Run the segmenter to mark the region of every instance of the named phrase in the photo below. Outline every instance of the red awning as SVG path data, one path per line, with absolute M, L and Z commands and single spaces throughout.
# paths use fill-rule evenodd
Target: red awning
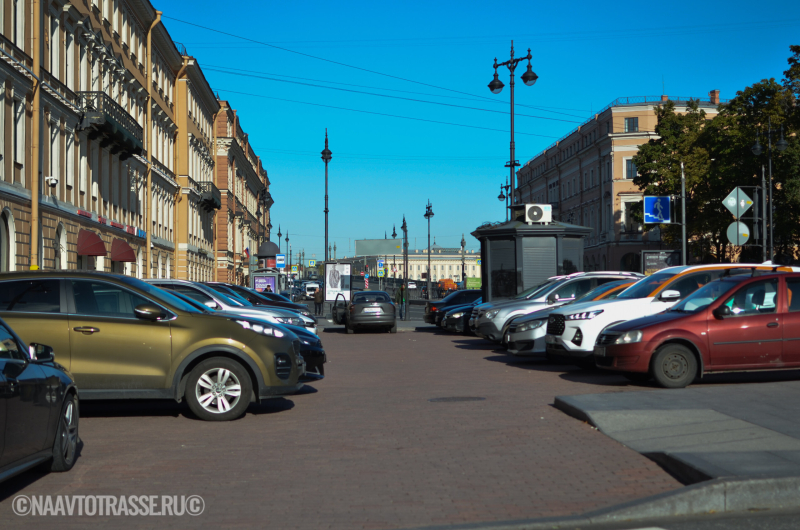
M 78 233 L 77 253 L 78 255 L 87 256 L 106 256 L 107 252 L 104 243 L 97 233 L 88 230 L 82 229 Z
M 120 239 L 114 239 L 112 243 L 111 252 L 111 260 L 121 262 L 136 262 L 136 257 L 134 252 L 128 243 Z

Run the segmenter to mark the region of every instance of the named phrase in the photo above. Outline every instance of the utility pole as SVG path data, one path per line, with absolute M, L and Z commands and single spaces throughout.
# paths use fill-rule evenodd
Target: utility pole
M 681 210 L 682 250 L 682 264 L 683 266 L 687 265 L 687 252 L 686 229 L 686 196 L 685 181 L 684 164 L 681 160 Z
M 403 234 L 404 241 L 403 246 L 403 266 L 404 270 L 402 279 L 404 286 L 406 300 L 404 306 L 404 320 L 408 320 L 408 298 L 409 294 L 408 289 L 408 231 L 405 216 L 403 216 L 403 223 L 401 227 Z

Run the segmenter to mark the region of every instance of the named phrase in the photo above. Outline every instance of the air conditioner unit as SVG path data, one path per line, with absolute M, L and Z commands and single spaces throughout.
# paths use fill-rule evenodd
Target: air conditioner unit
M 549 204 L 525 204 L 525 216 L 524 220 L 527 224 L 540 223 L 548 223 L 552 222 L 552 206 Z

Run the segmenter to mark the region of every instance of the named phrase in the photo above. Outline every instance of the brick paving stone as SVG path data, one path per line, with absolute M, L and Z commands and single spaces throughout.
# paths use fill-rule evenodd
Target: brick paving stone
M 185 528 L 215 524 L 233 528 L 316 529 L 387 529 L 576 514 L 679 488 L 680 484 L 649 460 L 551 407 L 555 395 L 643 390 L 618 376 L 519 360 L 494 352 L 486 341 L 428 331 L 347 335 L 334 328 L 321 333 L 329 358 L 325 379 L 298 395 L 250 406 L 247 416 L 230 423 L 207 423 L 196 420 L 184 405 L 167 402 L 85 402 L 82 406 L 81 433 L 84 444 L 74 470 L 64 474 L 25 473 L 0 485 L 0 514 L 6 527 L 23 526 L 80 528 L 99 523 L 105 528 L 130 527 Z M 21 518 L 11 512 L 11 500 L 17 495 L 200 495 L 205 501 L 206 510 L 200 517 L 57 517 Z M 429 398 L 483 396 L 485 401 L 433 403 Z

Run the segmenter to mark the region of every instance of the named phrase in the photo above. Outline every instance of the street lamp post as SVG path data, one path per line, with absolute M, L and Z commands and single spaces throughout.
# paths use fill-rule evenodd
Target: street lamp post
M 405 218 L 403 215 L 403 222 L 401 226 L 404 241 L 403 244 L 403 281 L 406 299 L 404 306 L 404 320 L 408 320 L 408 298 L 409 294 L 408 287 L 408 230 Z
M 508 178 L 506 178 L 506 183 L 505 187 L 501 182 L 500 189 L 500 193 L 497 199 L 502 202 L 506 200 L 506 220 L 510 219 L 509 218 L 509 207 L 508 209 L 509 204 L 510 194 L 509 192 L 510 186 L 508 182 Z M 505 189 L 505 194 L 503 193 Z
M 774 209 L 772 195 L 773 182 L 772 167 L 772 136 L 773 132 L 771 128 L 771 117 L 768 117 L 768 154 L 769 182 L 768 199 L 769 205 L 768 212 L 769 232 L 769 259 L 774 260 L 773 217 L 773 211 Z M 779 152 L 785 151 L 788 147 L 788 142 L 784 139 L 783 127 L 781 124 L 780 133 L 780 139 L 776 142 L 775 147 Z M 756 144 L 750 149 L 755 156 L 759 156 L 763 151 L 757 134 Z
M 463 289 L 466 289 L 466 280 L 465 257 L 465 245 L 466 243 L 464 238 L 464 234 L 462 233 L 461 247 L 462 263 L 462 275 L 461 280 L 463 283 Z
M 336 255 L 337 247 L 335 241 L 333 245 L 333 250 L 334 260 L 336 259 Z
M 280 225 L 279 224 L 279 229 L 277 234 L 278 240 L 279 252 L 280 254 L 281 243 L 281 239 L 282 235 L 280 227 Z M 287 236 L 288 238 L 288 233 Z
M 325 136 L 325 148 L 321 153 L 321 157 L 325 165 L 325 206 L 324 210 L 325 216 L 325 237 L 324 248 L 326 253 L 325 257 L 325 261 L 328 261 L 329 257 L 328 248 L 328 214 L 329 210 L 328 205 L 328 164 L 332 157 L 332 153 L 328 147 L 328 140 L 327 129 L 326 127 Z
M 504 86 L 498 77 L 497 68 L 500 66 L 507 66 L 510 72 L 510 122 L 511 126 L 510 133 L 510 161 L 506 165 L 510 170 L 510 187 L 513 192 L 515 189 L 515 167 L 521 165 L 515 158 L 514 123 L 514 90 L 515 84 L 514 71 L 520 61 L 528 60 L 527 70 L 521 77 L 524 84 L 528 86 L 533 86 L 539 77 L 532 71 L 531 62 L 532 56 L 529 48 L 527 55 L 519 58 L 514 58 L 514 48 L 512 39 L 511 44 L 511 59 L 502 63 L 498 63 L 496 57 L 494 61 L 494 67 L 495 71 L 493 79 L 488 86 L 492 93 L 499 94 L 502 90 Z M 512 205 L 514 201 L 510 201 Z
M 431 297 L 431 256 L 430 233 L 430 221 L 434 214 L 432 210 L 432 205 L 429 200 L 426 206 L 426 211 L 424 215 L 428 222 L 428 253 L 427 276 L 427 296 L 429 300 Z

